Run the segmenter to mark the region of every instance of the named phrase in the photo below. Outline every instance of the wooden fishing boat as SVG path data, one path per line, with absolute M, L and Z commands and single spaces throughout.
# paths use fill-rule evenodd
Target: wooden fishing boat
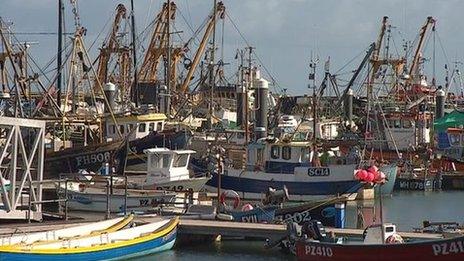
M 83 225 L 50 231 L 41 232 L 26 234 L 21 233 L 20 235 L 15 234 L 11 236 L 5 237 L 0 238 L 0 246 L 22 245 L 26 245 L 31 244 L 37 242 L 47 242 L 59 240 L 63 240 L 69 238 L 89 236 L 112 232 L 117 231 L 123 228 L 129 224 L 133 219 L 133 215 L 97 222 L 91 223 Z
M 336 197 L 329 200 L 308 202 L 292 204 L 292 203 L 283 206 L 277 209 L 275 215 L 275 221 L 288 223 L 290 222 L 294 222 L 298 224 L 313 220 L 319 220 L 323 225 L 328 226 L 335 227 L 336 211 L 335 205 L 338 203 L 345 203 L 348 199 L 345 197 Z
M 68 200 L 68 208 L 70 209 L 84 211 L 105 212 L 107 209 L 107 202 L 109 205 L 110 212 L 123 212 L 126 204 L 128 204 L 126 208 L 128 211 L 135 210 L 143 211 L 164 204 L 171 203 L 176 196 L 175 192 L 155 190 L 148 190 L 128 189 L 127 200 L 125 197 L 125 189 L 113 189 L 112 192 L 107 195 L 107 188 L 103 187 L 89 186 L 83 183 L 75 182 L 68 182 L 68 188 L 67 192 Z M 65 185 L 61 183 L 57 190 L 60 195 L 65 195 Z
M 0 247 L 0 260 L 100 260 L 122 260 L 151 254 L 171 249 L 175 243 L 178 223 L 178 217 L 173 219 L 156 222 L 134 227 L 96 236 L 63 240 L 57 242 L 40 244 L 34 244 L 20 247 L 14 246 L 8 246 Z
M 375 244 L 371 245 L 365 244 L 340 244 L 311 241 L 303 241 L 297 242 L 297 256 L 298 260 L 309 260 L 313 261 L 324 260 L 343 261 L 360 260 L 371 261 L 409 260 L 413 258 L 416 260 L 426 261 L 431 260 L 435 261 L 458 260 L 464 260 L 464 237 L 457 237 L 449 239 L 408 243 L 398 244 Z
M 298 260 L 309 260 L 313 261 L 324 260 L 342 261 L 355 260 L 372 261 L 403 260 L 408 260 L 412 259 L 424 261 L 432 260 L 436 261 L 457 260 L 464 260 L 464 236 L 447 239 L 412 242 L 403 243 L 402 239 L 396 232 L 396 226 L 387 223 L 387 224 L 369 226 L 365 232 L 366 236 L 363 243 L 334 243 L 334 239 L 327 237 L 324 229 L 309 229 L 311 235 L 317 235 L 310 239 L 301 239 L 296 242 L 296 253 Z
M 266 206 L 264 207 L 256 207 L 250 210 L 239 211 L 235 210 L 227 211 L 226 214 L 228 214 L 232 216 L 234 221 L 240 222 L 255 223 L 269 223 L 274 222 L 276 209 L 279 207 L 275 206 Z

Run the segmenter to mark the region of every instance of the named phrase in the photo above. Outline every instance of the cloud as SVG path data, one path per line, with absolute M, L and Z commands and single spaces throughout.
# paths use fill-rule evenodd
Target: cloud
M 282 85 L 294 93 L 306 91 L 307 79 L 307 66 L 311 52 L 318 54 L 323 59 L 330 55 L 333 69 L 339 68 L 363 50 L 376 39 L 383 15 L 389 16 L 392 24 L 396 26 L 396 37 L 395 42 L 397 49 L 401 49 L 402 38 L 414 39 L 427 16 L 432 15 L 437 18 L 437 30 L 450 59 L 462 59 L 461 47 L 464 43 L 464 36 L 460 35 L 461 12 L 464 8 L 464 1 L 456 0 L 417 0 L 413 1 L 401 0 L 377 1 L 364 0 L 224 0 L 228 12 L 240 29 L 240 31 L 253 46 L 257 47 L 257 52 Z M 56 0 L 2 0 L 1 16 L 16 23 L 14 29 L 22 32 L 45 31 L 56 31 Z M 107 0 L 79 0 L 79 7 L 81 22 L 88 30 L 87 43 L 91 43 L 111 17 L 118 2 Z M 202 23 L 212 8 L 212 1 L 198 0 L 177 0 L 179 29 L 184 31 L 184 40 L 190 36 L 190 32 L 183 18 L 195 28 Z M 54 36 L 21 36 L 22 39 L 32 39 L 40 42 L 39 46 L 33 46 L 32 53 L 44 65 L 56 52 L 56 41 Z M 139 31 L 153 18 L 162 4 L 162 0 L 135 0 L 137 25 Z M 225 23 L 225 45 L 228 49 L 225 52 L 226 59 L 234 63 L 233 57 L 236 49 L 246 46 L 240 35 L 226 18 Z M 68 0 L 64 0 L 66 7 L 66 23 L 68 31 L 72 30 L 74 22 Z M 128 0 L 120 1 L 129 8 L 130 4 Z M 229 65 L 228 70 L 235 70 L 234 65 Z M 353 69 L 358 65 L 354 64 L 349 69 Z M 106 35 L 107 30 L 101 34 Z

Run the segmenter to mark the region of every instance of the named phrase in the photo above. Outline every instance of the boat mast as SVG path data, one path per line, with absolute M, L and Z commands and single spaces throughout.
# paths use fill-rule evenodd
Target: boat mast
M 208 112 L 207 127 L 208 129 L 212 129 L 213 107 L 213 95 L 215 84 L 214 70 L 215 56 L 215 52 L 216 20 L 217 0 L 214 0 L 212 23 L 213 28 L 212 29 L 211 48 L 210 52 L 209 71 L 209 95 Z
M 171 31 L 170 33 L 171 13 L 171 1 L 167 0 L 167 8 L 166 31 L 166 39 L 167 51 L 165 67 L 167 69 L 165 70 L 166 74 L 165 79 L 167 91 L 166 89 L 166 103 L 165 107 L 166 109 L 165 113 L 168 118 L 169 118 L 170 114 L 171 86 L 171 41 L 170 37 Z
M 135 21 L 134 2 L 134 0 L 131 0 L 131 21 L 132 41 L 132 52 L 133 56 L 134 78 L 134 83 L 132 91 L 132 98 L 134 102 L 136 107 L 138 107 L 139 103 L 139 97 L 138 92 L 139 94 L 138 85 L 137 66 L 136 45 Z
M 248 93 L 251 88 L 252 90 L 252 55 L 254 47 L 250 46 L 247 47 L 248 51 L 248 81 L 245 87 L 245 136 L 245 140 L 247 145 L 250 139 L 249 126 L 249 116 L 250 112 L 249 107 L 249 98 Z
M 317 116 L 317 112 L 316 108 L 317 104 L 316 88 L 316 68 L 318 60 L 313 60 L 313 56 L 311 51 L 311 58 L 309 68 L 310 66 L 309 80 L 312 81 L 312 87 L 310 83 L 309 88 L 313 88 L 312 99 L 313 127 L 313 133 L 312 137 L 313 145 L 313 153 L 317 152 L 316 151 L 316 131 L 317 123 L 316 125 Z M 312 157 L 315 157 L 315 153 L 314 156 Z
M 63 0 L 58 0 L 58 40 L 57 61 L 57 103 L 59 110 L 61 107 L 61 101 L 62 81 L 62 46 L 63 48 L 62 37 L 63 13 L 64 9 Z

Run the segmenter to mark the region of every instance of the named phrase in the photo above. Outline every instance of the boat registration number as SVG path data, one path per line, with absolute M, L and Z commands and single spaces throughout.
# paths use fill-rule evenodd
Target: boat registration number
M 316 246 L 309 245 L 305 246 L 305 254 L 307 255 L 318 256 L 322 256 L 331 257 L 333 254 L 333 252 L 331 248 L 330 247 L 320 246 Z
M 442 255 L 446 255 L 460 253 L 464 253 L 464 242 L 462 241 L 453 241 L 453 242 L 437 244 L 433 244 L 432 246 L 433 252 L 435 256 Z
M 326 167 L 320 167 L 316 168 L 308 168 L 308 175 L 311 176 L 329 176 L 330 174 L 330 169 Z

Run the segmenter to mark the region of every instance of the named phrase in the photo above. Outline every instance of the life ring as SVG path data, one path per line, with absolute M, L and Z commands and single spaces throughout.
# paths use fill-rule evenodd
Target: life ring
M 397 244 L 404 243 L 404 241 L 402 237 L 398 234 L 394 233 L 396 234 L 393 234 L 388 237 L 387 238 L 385 242 L 388 244 Z
M 228 206 L 226 203 L 226 198 L 234 198 L 233 209 L 236 209 L 240 204 L 240 198 L 237 192 L 236 192 L 232 190 L 225 190 L 225 191 L 221 193 L 219 200 L 222 205 L 226 207 Z

